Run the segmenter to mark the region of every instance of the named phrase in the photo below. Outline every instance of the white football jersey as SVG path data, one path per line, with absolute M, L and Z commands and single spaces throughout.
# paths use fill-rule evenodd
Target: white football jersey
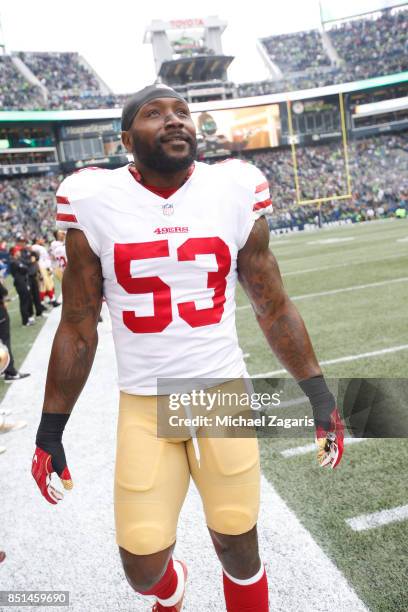
M 238 344 L 235 322 L 235 291 L 237 279 L 237 253 L 245 244 L 257 217 L 271 210 L 268 181 L 254 165 L 236 160 L 232 160 L 211 166 L 198 161 L 187 181 L 167 200 L 153 193 L 137 181 L 127 166 L 114 170 L 84 169 L 63 180 L 57 192 L 57 226 L 61 229 L 77 228 L 84 232 L 92 249 L 101 260 L 104 296 L 110 312 L 118 367 L 120 389 L 131 394 L 156 395 L 158 378 L 217 378 L 230 379 L 247 375 L 243 354 Z
M 47 250 L 43 245 L 35 244 L 31 247 L 33 251 L 35 251 L 39 256 L 39 261 L 38 259 L 39 266 L 40 268 L 44 268 L 46 269 L 51 268 L 51 260 Z
M 65 243 L 57 240 L 51 241 L 50 249 L 50 253 L 54 268 L 59 268 L 63 270 L 65 269 L 67 263 Z

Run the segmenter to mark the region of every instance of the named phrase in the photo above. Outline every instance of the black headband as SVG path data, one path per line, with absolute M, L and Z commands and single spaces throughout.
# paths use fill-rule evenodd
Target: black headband
M 121 122 L 121 128 L 123 132 L 129 130 L 134 118 L 141 107 L 148 102 L 158 98 L 175 98 L 186 102 L 184 98 L 176 91 L 165 85 L 159 85 L 152 85 L 144 88 L 132 96 L 126 103 L 123 108 Z

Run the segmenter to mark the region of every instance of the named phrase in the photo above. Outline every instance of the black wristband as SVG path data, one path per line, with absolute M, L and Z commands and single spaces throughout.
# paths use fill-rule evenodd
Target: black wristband
M 298 384 L 309 400 L 312 406 L 315 423 L 316 427 L 321 427 L 327 431 L 329 430 L 330 424 L 330 417 L 336 405 L 336 401 L 334 396 L 328 388 L 323 375 L 320 375 L 306 380 L 300 381 Z
M 37 431 L 37 435 L 35 442 L 39 447 L 48 452 L 50 452 L 46 447 L 61 442 L 65 426 L 70 416 L 69 414 L 64 414 L 57 412 L 43 412 L 41 418 L 40 424 Z
M 41 419 L 39 427 L 37 431 L 36 440 L 36 445 L 43 450 L 51 455 L 53 467 L 58 474 L 61 473 L 66 465 L 66 459 L 64 450 L 62 444 L 62 435 L 66 424 L 71 414 L 55 413 L 43 413 Z
M 70 415 L 65 413 L 44 413 L 43 411 L 40 423 L 38 428 L 36 442 L 40 439 L 46 438 L 48 440 L 57 441 L 61 441 L 63 432 Z

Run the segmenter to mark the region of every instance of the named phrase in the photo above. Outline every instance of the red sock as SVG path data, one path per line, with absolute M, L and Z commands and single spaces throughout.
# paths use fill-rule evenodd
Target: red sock
M 54 291 L 53 289 L 48 291 L 47 290 L 46 295 L 49 297 L 50 301 L 54 300 Z
M 44 292 L 40 292 L 40 300 L 41 302 L 44 301 L 46 293 Z
M 140 593 L 147 596 L 153 595 L 160 599 L 164 600 L 170 598 L 175 592 L 177 588 L 178 580 L 178 576 L 173 563 L 173 559 L 171 558 L 164 574 L 160 581 L 154 585 L 151 589 Z
M 245 580 L 233 580 L 223 572 L 223 583 L 227 612 L 269 612 L 268 597 L 268 586 L 266 573 L 262 564 L 261 569 L 253 579 Z

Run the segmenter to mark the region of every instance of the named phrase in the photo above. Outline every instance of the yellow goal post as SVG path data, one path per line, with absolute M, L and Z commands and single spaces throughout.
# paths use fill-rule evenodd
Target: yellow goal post
M 320 198 L 310 199 L 301 199 L 299 179 L 298 164 L 296 148 L 297 135 L 294 133 L 292 115 L 292 102 L 287 98 L 288 127 L 294 172 L 294 177 L 296 193 L 296 203 L 298 206 L 318 204 L 320 209 L 321 204 L 332 201 L 345 200 L 352 198 L 351 187 L 351 178 L 350 174 L 346 124 L 345 117 L 343 93 L 338 93 L 342 139 L 343 152 L 345 167 L 347 193 L 340 195 L 336 194 Z

